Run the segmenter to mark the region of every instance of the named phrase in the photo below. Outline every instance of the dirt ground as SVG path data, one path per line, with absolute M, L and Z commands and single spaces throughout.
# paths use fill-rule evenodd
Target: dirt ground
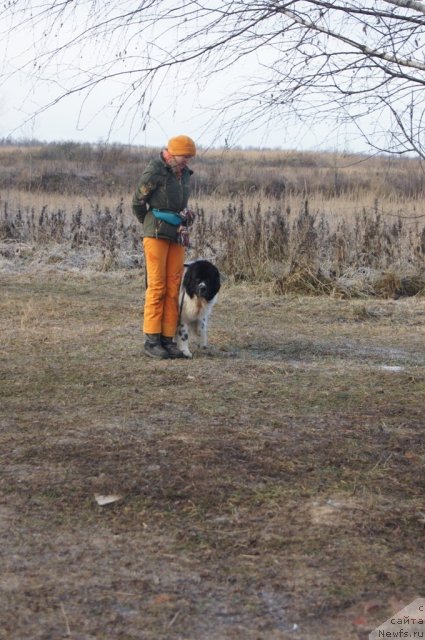
M 139 323 L 143 277 L 134 271 L 103 274 L 52 271 L 0 274 L 0 389 L 1 395 L 0 432 L 0 637 L 9 640 L 173 639 L 196 640 L 365 640 L 372 629 L 416 597 L 425 595 L 424 504 L 425 298 L 341 300 L 324 297 L 274 296 L 260 287 L 225 283 L 212 318 L 209 351 L 196 350 L 193 361 L 151 361 L 143 356 Z M 115 496 L 114 502 L 102 505 L 100 496 Z

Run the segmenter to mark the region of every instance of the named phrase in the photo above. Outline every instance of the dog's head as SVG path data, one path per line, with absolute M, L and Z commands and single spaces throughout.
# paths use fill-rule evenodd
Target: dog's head
M 183 280 L 183 286 L 190 298 L 197 296 L 208 301 L 212 300 L 218 292 L 220 288 L 220 275 L 217 267 L 207 260 L 198 260 L 186 266 L 186 271 Z

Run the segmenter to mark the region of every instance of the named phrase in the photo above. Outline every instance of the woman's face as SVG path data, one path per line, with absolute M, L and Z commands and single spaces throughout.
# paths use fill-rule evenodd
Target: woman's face
M 175 155 L 173 157 L 176 164 L 179 168 L 183 168 L 186 167 L 189 161 L 193 156 L 189 155 Z

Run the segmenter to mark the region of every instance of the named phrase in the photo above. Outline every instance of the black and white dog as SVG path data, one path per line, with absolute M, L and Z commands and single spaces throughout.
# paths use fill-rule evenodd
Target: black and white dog
M 193 332 L 200 337 L 201 348 L 206 348 L 208 341 L 207 337 L 208 319 L 217 300 L 217 295 L 220 288 L 220 273 L 216 266 L 206 260 L 197 260 L 192 262 L 186 263 L 179 294 L 179 321 L 176 338 L 177 346 L 183 353 L 186 358 L 192 358 L 192 354 L 189 349 L 189 336 Z

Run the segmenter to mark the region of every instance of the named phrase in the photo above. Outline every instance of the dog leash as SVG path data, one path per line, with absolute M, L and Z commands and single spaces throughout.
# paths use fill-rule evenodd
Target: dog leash
M 184 301 L 185 295 L 186 293 L 184 287 L 183 290 L 180 304 L 179 308 L 178 325 L 182 324 L 181 323 L 182 312 Z
M 192 263 L 192 261 L 188 262 L 184 261 L 184 271 L 182 275 L 181 285 L 182 291 L 182 295 L 179 307 L 178 324 L 179 326 L 181 322 L 182 311 L 184 302 L 185 294 L 186 296 L 186 291 L 183 285 L 184 276 L 188 266 Z

